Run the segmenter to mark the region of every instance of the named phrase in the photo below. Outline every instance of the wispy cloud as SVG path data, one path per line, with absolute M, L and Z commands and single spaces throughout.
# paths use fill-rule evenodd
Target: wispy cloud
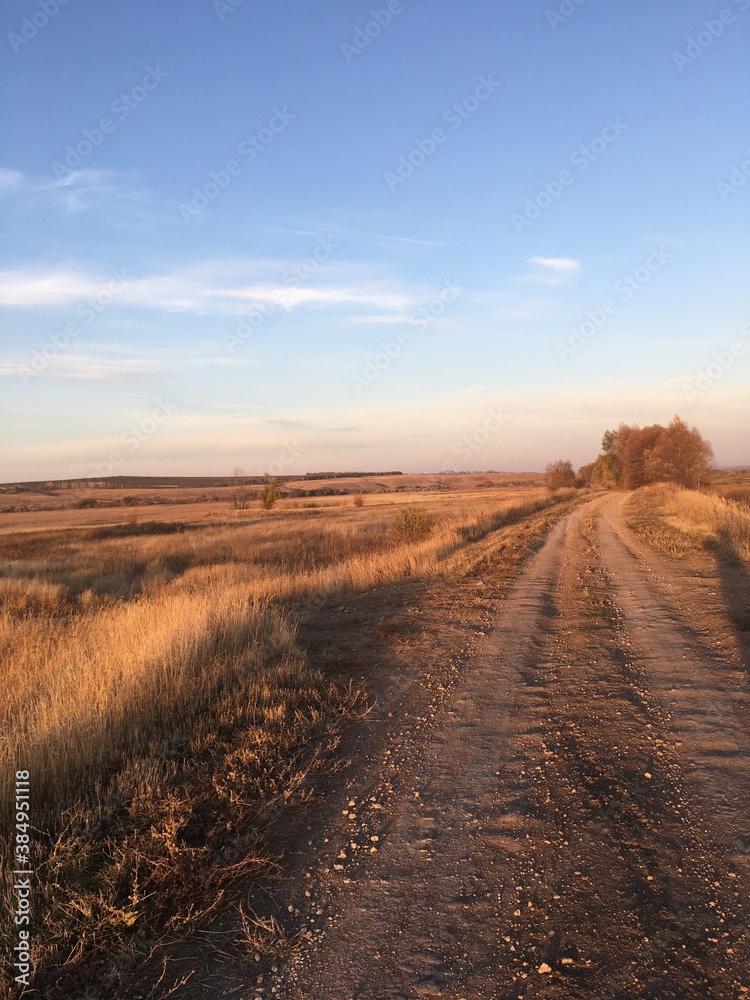
M 532 267 L 530 272 L 520 278 L 521 281 L 555 285 L 563 284 L 580 272 L 581 268 L 579 261 L 568 257 L 553 258 L 533 256 L 528 260 Z
M 409 325 L 414 323 L 414 317 L 406 314 L 361 314 L 348 316 L 346 318 L 348 322 L 358 325 Z
M 191 349 L 186 346 L 150 349 L 134 345 L 89 342 L 77 344 L 78 349 L 49 353 L 45 356 L 43 365 L 34 364 L 34 356 L 6 355 L 0 357 L 0 377 L 17 377 L 94 382 L 112 382 L 163 376 L 173 376 L 187 370 L 211 367 L 249 367 L 257 364 L 257 360 L 246 358 L 228 358 L 225 354 L 217 355 Z
M 375 233 L 371 233 L 343 228 L 334 225 L 316 229 L 304 229 L 276 227 L 274 231 L 288 234 L 315 237 L 334 235 L 369 241 L 428 247 L 442 247 L 447 245 L 443 242 L 412 237 Z
M 22 187 L 24 182 L 23 174 L 19 171 L 5 168 L 0 168 L 0 197 L 10 194 Z
M 332 308 L 354 305 L 404 313 L 413 303 L 413 296 L 388 280 L 353 275 L 348 282 L 342 273 L 338 281 L 293 283 L 283 280 L 288 262 L 279 261 L 276 266 L 277 280 L 258 276 L 259 269 L 268 272 L 268 261 L 260 269 L 254 261 L 209 261 L 167 274 L 130 279 L 126 276 L 115 297 L 115 304 L 135 306 L 166 312 L 190 312 L 206 315 L 240 315 L 266 302 L 273 302 L 285 309 L 306 306 L 314 308 Z M 59 306 L 73 305 L 89 297 L 105 294 L 112 279 L 64 268 L 0 271 L 0 305 L 19 307 Z
M 0 197 L 11 195 L 22 197 L 30 202 L 54 207 L 67 213 L 75 213 L 107 207 L 116 204 L 143 204 L 149 200 L 149 196 L 131 173 L 104 169 L 88 169 L 72 170 L 60 177 L 33 177 L 17 170 L 0 167 Z
M 92 381 L 121 381 L 165 374 L 163 367 L 151 360 L 140 358 L 103 358 L 96 355 L 81 353 L 62 353 L 49 359 L 39 374 L 44 378 Z M 0 360 L 0 376 L 18 376 L 28 363 L 26 359 L 10 360 Z
M 59 180 L 40 183 L 32 190 L 47 194 L 60 208 L 69 213 L 74 213 L 92 210 L 115 202 L 144 204 L 148 200 L 148 196 L 131 175 L 120 172 L 108 170 L 83 169 L 71 172 Z
M 11 306 L 51 306 L 73 303 L 95 293 L 107 286 L 105 281 L 98 282 L 65 268 L 59 268 L 52 270 L 8 270 L 0 272 L 0 305 Z

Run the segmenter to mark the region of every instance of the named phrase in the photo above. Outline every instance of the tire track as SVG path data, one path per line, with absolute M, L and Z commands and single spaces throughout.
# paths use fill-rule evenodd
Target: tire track
M 440 996 L 454 1000 L 523 997 L 741 998 L 750 988 L 746 903 L 750 872 L 742 834 L 748 819 L 747 693 L 736 665 L 702 641 L 675 603 L 680 583 L 673 573 L 668 593 L 645 564 L 622 519 L 621 497 L 599 497 L 557 523 L 505 601 L 482 655 L 414 752 L 388 810 L 380 810 L 375 853 L 359 852 L 357 866 L 319 875 L 329 897 L 328 931 L 255 994 L 301 1000 L 364 1000 Z M 355 847 L 342 835 L 342 855 Z M 382 785 L 390 783 L 385 760 Z

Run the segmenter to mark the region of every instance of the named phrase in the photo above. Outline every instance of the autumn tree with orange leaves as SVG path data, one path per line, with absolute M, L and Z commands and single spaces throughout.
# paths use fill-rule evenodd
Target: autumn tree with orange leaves
M 602 452 L 595 462 L 580 470 L 579 476 L 588 482 L 615 486 L 626 489 L 633 489 L 655 482 L 672 482 L 688 488 L 694 488 L 706 482 L 713 465 L 714 456 L 712 446 L 695 427 L 691 427 L 677 415 L 667 427 L 657 424 L 641 428 L 624 424 L 615 430 L 606 430 L 602 442 Z

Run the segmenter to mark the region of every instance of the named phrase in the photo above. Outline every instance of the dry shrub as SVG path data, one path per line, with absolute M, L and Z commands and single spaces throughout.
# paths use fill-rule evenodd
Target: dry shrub
M 420 541 L 429 537 L 433 530 L 434 524 L 432 517 L 426 509 L 419 507 L 406 507 L 401 509 L 396 513 L 392 525 L 392 531 L 397 540 L 401 542 L 411 542 Z

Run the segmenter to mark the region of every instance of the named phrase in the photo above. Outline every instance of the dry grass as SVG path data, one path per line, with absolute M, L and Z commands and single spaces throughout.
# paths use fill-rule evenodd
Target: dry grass
M 171 941 L 188 933 L 223 903 L 232 904 L 242 877 L 273 874 L 274 864 L 264 837 L 264 827 L 279 809 L 305 798 L 305 778 L 325 759 L 326 749 L 335 739 L 335 719 L 358 707 L 358 691 L 333 687 L 307 665 L 291 628 L 278 610 L 261 607 L 229 589 L 220 595 L 166 594 L 45 624 L 32 618 L 12 621 L 3 641 L 15 640 L 14 670 L 6 677 L 4 776 L 20 762 L 31 772 L 36 849 L 34 959 L 37 986 L 49 997 L 71 996 L 83 972 L 87 977 L 140 940 L 136 953 L 148 953 L 161 927 Z M 7 921 L 2 934 L 6 955 L 13 936 Z
M 273 872 L 264 830 L 279 810 L 305 798 L 309 773 L 324 764 L 337 738 L 338 719 L 362 709 L 362 692 L 329 683 L 305 662 L 288 619 L 287 607 L 402 579 L 466 573 L 491 550 L 493 532 L 566 499 L 537 490 L 503 504 L 474 496 L 418 498 L 434 525 L 429 537 L 414 541 L 397 538 L 391 528 L 398 508 L 389 504 L 253 513 L 212 527 L 190 522 L 130 523 L 69 531 L 35 531 L 4 536 L 0 641 L 6 668 L 1 682 L 2 834 L 9 843 L 10 775 L 19 767 L 31 771 L 41 921 L 34 934 L 35 985 L 49 997 L 63 996 L 94 968 L 113 970 L 112 955 L 144 956 L 155 943 L 154 928 L 164 926 L 167 939 L 176 939 L 236 900 L 242 876 Z M 9 955 L 14 930 L 5 923 L 0 944 Z
M 706 549 L 714 551 L 723 559 L 730 562 L 750 562 L 750 510 L 743 502 L 712 493 L 660 485 L 640 490 L 630 500 L 630 512 L 633 527 L 655 547 L 672 556 L 681 557 Z
M 256 596 L 279 596 L 330 589 L 326 576 L 335 584 L 338 568 L 348 567 L 341 585 L 359 588 L 407 574 L 413 569 L 411 556 L 406 557 L 392 536 L 392 524 L 402 504 L 390 500 L 359 509 L 341 505 L 310 509 L 282 509 L 268 513 L 242 512 L 216 525 L 190 521 L 126 523 L 67 531 L 31 531 L 6 534 L 2 547 L 1 578 L 29 582 L 29 591 L 45 583 L 62 588 L 56 593 L 71 604 L 105 602 L 153 592 L 174 581 L 199 580 L 202 572 L 212 573 L 223 567 L 240 567 Z M 491 511 L 525 506 L 547 499 L 544 489 L 518 492 L 506 501 L 474 495 L 420 497 L 409 506 L 428 511 L 437 524 L 428 546 L 416 556 L 422 570 L 430 571 L 445 551 L 463 543 L 462 529 L 489 516 Z
M 731 500 L 746 508 L 750 508 L 750 485 L 744 484 L 716 485 L 709 491 L 728 500 Z
M 158 742 L 162 751 L 171 756 L 181 751 L 188 737 L 194 740 L 255 717 L 258 699 L 267 693 L 255 683 L 260 675 L 265 686 L 300 671 L 293 635 L 280 616 L 251 602 L 239 588 L 226 587 L 219 593 L 159 593 L 152 598 L 51 621 L 29 616 L 20 622 L 10 616 L 0 616 L 0 644 L 8 667 L 3 680 L 5 691 L 0 717 L 3 732 L 13 734 L 12 743 L 3 747 L 3 774 L 8 775 L 15 760 L 35 774 L 36 818 L 45 829 L 52 829 L 61 812 L 69 805 L 71 792 L 107 772 L 131 754 Z M 202 713 L 193 719 L 197 705 Z

